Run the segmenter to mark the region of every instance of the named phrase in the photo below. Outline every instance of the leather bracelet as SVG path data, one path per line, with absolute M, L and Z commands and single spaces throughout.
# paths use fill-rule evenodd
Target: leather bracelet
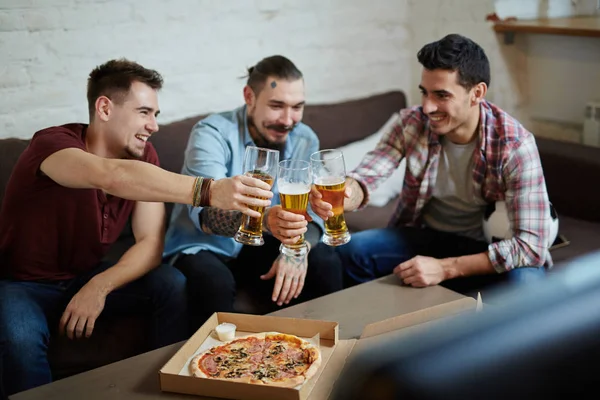
M 192 204 L 195 208 L 196 207 L 200 206 L 201 200 L 201 188 L 204 183 L 204 178 L 199 176 L 195 178 Z
M 214 180 L 215 179 L 209 178 L 205 178 L 202 182 L 200 192 L 200 206 L 203 207 L 209 207 L 210 205 L 210 189 L 211 185 Z

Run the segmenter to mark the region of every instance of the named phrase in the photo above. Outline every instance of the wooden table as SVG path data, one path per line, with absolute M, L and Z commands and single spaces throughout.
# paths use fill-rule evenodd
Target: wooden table
M 368 324 L 396 316 L 410 313 L 464 298 L 464 296 L 439 286 L 418 289 L 402 286 L 394 274 L 380 279 L 272 313 L 275 316 L 338 321 L 340 329 L 340 339 L 347 339 L 359 337 L 364 327 Z M 158 372 L 183 344 L 181 342 L 77 375 L 11 396 L 10 400 L 32 400 L 36 399 L 55 400 L 67 400 L 71 399 L 84 400 L 109 399 L 138 400 L 163 399 L 209 399 L 204 397 L 162 392 L 159 387 Z

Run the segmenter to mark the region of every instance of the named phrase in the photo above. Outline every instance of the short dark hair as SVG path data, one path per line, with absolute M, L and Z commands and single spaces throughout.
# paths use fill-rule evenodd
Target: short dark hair
M 123 58 L 108 61 L 92 70 L 88 78 L 87 91 L 87 96 L 90 119 L 94 115 L 95 109 L 95 103 L 99 96 L 105 96 L 116 102 L 120 102 L 128 93 L 133 82 L 138 81 L 147 85 L 156 90 L 161 89 L 163 84 L 163 78 L 157 71 L 145 68 L 137 63 Z
M 468 90 L 479 83 L 484 82 L 489 88 L 490 82 L 490 68 L 489 61 L 483 49 L 476 43 L 470 39 L 457 34 L 450 34 L 439 40 L 428 44 L 421 48 L 417 55 L 418 60 L 421 65 L 428 70 L 441 69 L 454 71 L 458 71 L 459 84 Z
M 263 88 L 268 77 L 272 77 L 292 81 L 304 78 L 301 72 L 292 61 L 285 57 L 280 55 L 275 55 L 263 59 L 256 64 L 255 66 L 248 68 L 247 85 L 252 88 L 252 89 L 257 96 Z

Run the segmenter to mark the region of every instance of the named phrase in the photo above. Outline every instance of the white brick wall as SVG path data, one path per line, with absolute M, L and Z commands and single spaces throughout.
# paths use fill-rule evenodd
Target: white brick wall
M 411 83 L 411 73 L 403 68 L 414 55 L 409 41 L 406 0 L 373 0 L 367 4 L 364 0 L 144 0 L 0 0 L 0 137 L 29 137 L 38 129 L 71 121 L 87 121 L 85 90 L 87 76 L 94 67 L 111 58 L 126 57 L 162 72 L 166 83 L 159 99 L 162 112 L 160 122 L 164 123 L 202 113 L 229 109 L 241 104 L 244 70 L 266 56 L 279 53 L 290 57 L 305 74 L 308 100 L 312 102 L 332 102 L 392 89 L 407 88 Z
M 484 16 L 495 11 L 502 17 L 532 18 L 542 15 L 557 16 L 594 13 L 596 0 L 305 0 L 55 0 L 0 0 L 0 137 L 29 137 L 37 130 L 50 125 L 87 120 L 85 89 L 87 74 L 97 65 L 111 58 L 126 57 L 161 71 L 166 81 L 159 99 L 162 111 L 160 122 L 164 123 L 203 113 L 229 109 L 241 104 L 244 69 L 263 57 L 278 53 L 290 57 L 306 75 L 308 102 L 333 102 L 393 89 L 404 89 L 413 105 L 419 100 L 418 86 L 421 68 L 415 54 L 421 46 L 454 31 L 475 39 L 486 51 L 492 64 L 492 83 L 488 98 L 519 118 L 537 134 L 545 134 L 553 124 L 536 125 L 531 116 L 544 119 L 559 115 L 569 123 L 581 123 L 578 110 L 600 90 L 597 60 L 589 54 L 600 54 L 600 39 L 562 38 L 560 46 L 554 46 L 552 54 L 542 51 L 557 38 L 543 35 L 517 35 L 515 45 L 504 45 L 501 36 L 495 34 Z M 575 79 L 585 83 L 574 85 L 580 92 L 563 90 Z M 540 108 L 541 99 L 556 99 Z M 564 103 L 570 104 L 566 112 L 561 109 Z M 568 56 L 568 70 L 563 66 Z

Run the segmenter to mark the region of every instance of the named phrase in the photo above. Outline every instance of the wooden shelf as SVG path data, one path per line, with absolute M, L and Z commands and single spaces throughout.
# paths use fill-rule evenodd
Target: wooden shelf
M 494 22 L 494 31 L 505 34 L 505 41 L 508 45 L 514 41 L 514 34 L 518 32 L 524 33 L 541 34 L 548 34 L 574 36 L 600 37 L 600 17 L 593 16 L 589 17 L 576 17 L 548 19 L 523 20 Z

